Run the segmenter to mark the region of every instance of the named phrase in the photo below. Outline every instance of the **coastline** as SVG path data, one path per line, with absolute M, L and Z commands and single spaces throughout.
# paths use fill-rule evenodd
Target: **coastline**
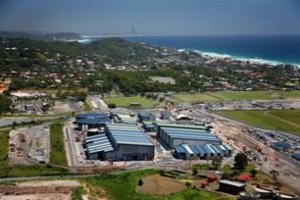
M 208 57 L 212 59 L 228 59 L 233 61 L 248 62 L 252 64 L 265 65 L 277 66 L 282 65 L 291 65 L 300 68 L 300 63 L 289 62 L 277 60 L 267 59 L 256 57 L 252 57 L 232 55 L 227 53 L 221 53 L 210 51 L 204 51 L 199 49 L 191 48 L 181 48 L 167 47 L 164 45 L 155 45 L 148 43 L 146 44 L 157 47 L 163 47 L 167 48 L 174 49 L 180 52 L 187 51 L 193 52 L 198 54 L 204 57 Z M 86 37 L 84 38 L 76 41 L 83 44 L 89 44 L 95 41 L 100 40 L 105 38 L 107 37 L 94 38 L 90 38 Z M 123 39 L 127 39 L 126 37 Z
M 222 54 L 214 52 L 208 52 L 199 50 L 191 49 L 176 49 L 181 52 L 186 51 L 188 51 L 200 54 L 201 56 L 208 57 L 212 59 L 227 59 L 235 61 L 248 62 L 254 64 L 265 65 L 263 64 L 275 66 L 284 65 L 291 65 L 300 68 L 300 63 L 293 63 L 285 62 L 274 60 L 269 60 L 261 58 L 257 58 L 245 57 L 235 56 L 227 54 Z

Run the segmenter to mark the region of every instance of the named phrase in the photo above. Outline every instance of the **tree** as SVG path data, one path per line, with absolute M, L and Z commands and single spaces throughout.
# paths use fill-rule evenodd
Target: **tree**
M 273 181 L 277 183 L 278 178 L 279 174 L 279 172 L 275 170 L 271 170 L 270 172 L 271 178 L 272 176 Z
M 194 177 L 195 176 L 198 174 L 198 170 L 195 168 L 193 168 L 193 173 L 192 171 Z
M 212 160 L 212 165 L 214 169 L 218 169 L 221 165 L 222 161 L 222 157 L 214 157 Z
M 234 160 L 235 162 L 234 164 L 235 168 L 236 168 L 242 171 L 242 169 L 243 171 L 248 164 L 248 161 L 247 156 L 243 153 L 239 153 L 235 156 Z
M 116 108 L 116 104 L 114 103 L 110 103 L 106 105 L 108 105 L 108 108 Z
M 143 184 L 143 180 L 141 179 L 139 179 L 138 184 L 138 186 L 142 186 Z
M 256 169 L 252 169 L 250 172 L 253 178 L 255 178 L 256 174 L 257 174 L 257 170 Z
M 185 184 L 188 190 L 191 186 L 191 182 L 187 181 Z
M 10 111 L 11 101 L 9 98 L 4 95 L 1 95 L 0 93 L 0 115 L 5 112 L 6 112 Z

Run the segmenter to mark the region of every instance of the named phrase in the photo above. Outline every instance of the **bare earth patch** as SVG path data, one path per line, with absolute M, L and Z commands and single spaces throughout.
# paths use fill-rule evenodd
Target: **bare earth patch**
M 71 200 L 71 194 L 31 194 L 29 195 L 7 195 L 3 196 L 2 200 L 28 200 L 26 199 L 35 200 Z
M 182 183 L 179 182 L 175 179 L 167 177 L 162 176 L 158 174 L 156 174 L 154 175 L 148 176 L 143 178 L 143 184 L 142 186 L 138 186 L 137 185 L 136 192 L 149 194 L 156 195 L 165 195 L 182 191 L 182 190 L 186 189 L 186 186 Z
M 26 199 L 35 200 L 71 200 L 71 196 L 73 189 L 79 186 L 79 184 L 77 181 L 61 180 L 55 181 L 35 181 L 19 183 L 14 186 L 12 185 L 0 185 L 0 199 L 7 200 L 22 200 Z

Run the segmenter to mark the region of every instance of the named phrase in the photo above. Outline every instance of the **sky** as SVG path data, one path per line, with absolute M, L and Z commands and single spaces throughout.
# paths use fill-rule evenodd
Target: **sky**
M 138 33 L 168 35 L 243 35 L 280 34 L 300 34 L 300 0 L 0 0 L 0 30 L 11 31 L 27 31 L 60 32 L 75 32 L 83 34 L 95 33 L 110 34 L 124 34 L 132 32 L 132 28 Z

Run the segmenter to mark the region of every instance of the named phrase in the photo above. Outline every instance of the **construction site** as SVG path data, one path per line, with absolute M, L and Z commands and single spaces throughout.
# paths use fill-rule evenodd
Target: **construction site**
M 214 127 L 213 131 L 223 140 L 230 145 L 235 149 L 240 152 L 244 152 L 247 156 L 249 160 L 257 165 L 259 169 L 263 171 L 268 174 L 273 170 L 279 171 L 279 176 L 278 178 L 283 184 L 292 189 L 296 191 L 300 191 L 300 172 L 298 163 L 297 163 L 285 156 L 280 154 L 269 145 L 265 144 L 257 139 L 250 136 L 248 131 L 252 128 L 244 124 L 221 117 L 217 115 L 214 115 L 214 119 L 211 125 Z
M 50 137 L 49 124 L 45 124 L 43 125 L 35 126 L 18 128 L 10 132 L 9 149 L 9 165 L 30 165 L 39 163 L 42 164 L 49 162 L 50 144 Z

